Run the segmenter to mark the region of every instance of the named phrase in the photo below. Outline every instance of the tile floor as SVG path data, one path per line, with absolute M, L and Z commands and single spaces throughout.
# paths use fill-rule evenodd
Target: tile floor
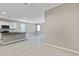
M 29 39 L 21 42 L 11 44 L 3 46 L 0 46 L 0 56 L 74 56 L 77 54 L 73 54 L 69 52 L 62 50 L 52 47 L 48 46 L 43 43 L 45 43 L 45 39 L 43 35 L 34 35 L 36 36 L 32 35 Z

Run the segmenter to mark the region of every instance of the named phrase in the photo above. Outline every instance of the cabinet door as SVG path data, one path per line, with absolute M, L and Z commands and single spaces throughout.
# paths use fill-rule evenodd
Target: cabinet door
M 21 32 L 26 32 L 26 25 L 24 24 L 19 25 L 21 26 Z
M 10 23 L 10 29 L 16 29 L 16 23 L 12 23 L 11 25 Z
M 17 23 L 17 29 L 16 27 L 17 32 L 26 32 L 26 25 L 22 23 Z
M 11 23 L 10 26 L 10 30 L 8 31 L 12 32 L 16 32 L 16 23 Z
M 0 32 L 0 39 L 2 39 L 2 34 Z

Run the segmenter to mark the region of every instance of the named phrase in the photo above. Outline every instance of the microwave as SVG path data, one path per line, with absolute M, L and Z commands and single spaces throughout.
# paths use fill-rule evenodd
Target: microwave
M 1 28 L 4 29 L 9 29 L 9 25 L 2 25 Z

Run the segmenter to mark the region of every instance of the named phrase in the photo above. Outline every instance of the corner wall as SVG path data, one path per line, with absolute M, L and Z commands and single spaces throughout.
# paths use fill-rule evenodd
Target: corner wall
M 42 29 L 46 36 L 47 40 L 47 42 L 53 44 L 67 48 L 79 51 L 79 4 L 75 4 L 74 3 L 70 4 L 64 4 L 61 6 L 51 9 L 47 11 L 46 10 L 46 14 L 45 18 L 46 16 L 45 20 L 46 18 L 46 22 L 42 27 Z

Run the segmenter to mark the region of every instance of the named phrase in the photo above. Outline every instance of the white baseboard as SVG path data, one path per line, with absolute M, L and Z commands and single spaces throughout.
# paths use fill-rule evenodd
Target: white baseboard
M 53 47 L 64 50 L 65 51 L 72 53 L 79 55 L 79 51 L 74 50 L 66 48 L 59 46 L 53 44 L 47 43 L 44 44 L 52 47 Z
M 1 42 L 1 45 L 5 45 L 13 43 L 22 41 L 27 40 L 26 38 L 24 39 L 15 40 L 8 42 L 4 42 L 6 43 Z

